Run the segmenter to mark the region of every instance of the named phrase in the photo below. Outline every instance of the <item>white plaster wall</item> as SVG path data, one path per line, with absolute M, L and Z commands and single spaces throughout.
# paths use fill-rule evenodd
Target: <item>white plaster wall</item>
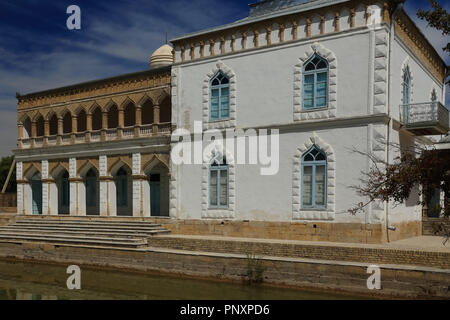
M 365 222 L 366 218 L 365 213 L 360 213 L 355 216 L 349 215 L 348 210 L 363 200 L 349 186 L 359 183 L 360 171 L 368 169 L 368 161 L 364 156 L 358 155 L 349 150 L 356 148 L 362 151 L 367 151 L 368 145 L 368 128 L 364 126 L 342 128 L 310 130 L 301 132 L 285 133 L 280 136 L 280 169 L 277 175 L 271 176 L 261 176 L 259 165 L 236 165 L 236 199 L 235 220 L 292 221 L 293 216 L 292 205 L 292 185 L 293 161 L 296 150 L 308 141 L 313 135 L 313 131 L 326 143 L 333 147 L 336 163 L 336 197 L 335 222 Z M 179 217 L 183 219 L 201 219 L 201 205 L 202 201 L 201 186 L 202 169 L 200 165 L 183 165 L 178 167 L 177 184 L 179 191 Z
M 421 200 L 417 194 L 418 190 L 418 186 L 412 190 L 410 198 L 406 200 L 403 204 L 399 204 L 395 205 L 390 202 L 388 211 L 390 224 L 401 222 L 410 221 L 422 221 L 422 206 L 417 204 Z M 406 132 L 401 132 L 393 130 L 391 132 L 391 141 L 395 144 L 399 144 L 403 148 L 411 148 L 415 142 L 415 138 L 410 134 Z M 390 148 L 390 159 L 391 163 L 394 162 L 394 158 L 400 156 L 399 150 L 395 148 Z
M 241 54 L 237 54 L 180 66 L 178 73 L 179 80 L 178 103 L 173 104 L 178 108 L 173 113 L 184 114 L 188 113 L 190 126 L 193 127 L 193 121 L 200 121 L 202 117 L 202 84 L 207 74 L 216 67 L 219 59 L 236 74 L 237 84 L 237 127 L 251 127 L 270 124 L 289 123 L 293 122 L 294 67 L 309 48 L 317 40 L 297 43 L 269 49 L 262 49 Z M 335 54 L 337 61 L 337 117 L 347 117 L 367 114 L 367 106 L 369 82 L 369 70 L 368 63 L 369 59 L 370 43 L 369 33 L 342 35 L 334 39 L 322 39 L 318 42 Z M 177 127 L 184 127 L 183 117 L 179 117 Z
M 408 65 L 412 75 L 412 82 L 411 103 L 431 102 L 431 89 L 436 88 L 437 98 L 443 104 L 445 104 L 444 89 L 443 85 L 430 72 L 426 71 L 426 66 L 419 62 L 409 50 L 402 44 L 400 39 L 396 38 L 393 45 L 393 52 L 391 60 L 392 75 L 391 92 L 391 107 L 390 114 L 394 119 L 399 119 L 400 105 L 402 102 L 402 78 L 403 74 L 402 69 L 403 65 Z

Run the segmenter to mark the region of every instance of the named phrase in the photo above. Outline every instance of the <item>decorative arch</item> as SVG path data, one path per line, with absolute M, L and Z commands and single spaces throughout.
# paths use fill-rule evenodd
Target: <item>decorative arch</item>
M 203 159 L 202 172 L 202 218 L 225 219 L 231 219 L 235 218 L 236 187 L 235 184 L 235 162 L 232 154 L 227 151 L 223 146 L 217 146 L 209 155 L 205 155 Z M 229 203 L 228 208 L 221 208 L 217 209 L 213 208 L 209 208 L 209 167 L 215 160 L 219 158 L 221 159 L 224 153 L 224 149 L 228 167 L 228 181 Z
M 303 57 L 299 58 L 299 63 L 295 65 L 294 70 L 294 121 L 334 118 L 337 114 L 337 60 L 335 54 L 330 50 L 324 47 L 321 43 L 315 42 L 305 53 Z M 303 65 L 310 60 L 315 54 L 317 54 L 328 62 L 328 108 L 317 110 L 304 110 L 303 107 L 302 97 L 303 93 Z
M 52 110 L 50 110 L 50 112 L 49 110 L 44 118 L 45 120 L 49 121 L 52 117 L 56 116 L 56 118 L 60 118 L 60 114 L 59 116 L 58 113 L 56 111 Z
M 59 114 L 56 115 L 60 118 L 64 118 L 68 112 L 72 118 L 73 115 L 72 112 L 69 108 L 66 107 L 60 111 Z
M 125 168 L 129 175 L 132 175 L 132 169 L 130 165 L 121 159 L 118 159 L 115 163 L 110 166 L 109 170 L 110 176 L 116 176 L 118 171 L 122 168 Z
M 220 59 L 215 66 L 206 76 L 203 81 L 203 128 L 204 130 L 213 129 L 221 129 L 233 127 L 236 127 L 236 111 L 237 99 L 236 76 L 234 71 L 223 63 Z M 210 81 L 215 77 L 218 72 L 221 72 L 229 78 L 230 84 L 230 115 L 229 119 L 221 121 L 210 121 Z
M 39 111 L 38 111 L 33 115 L 32 120 L 32 122 L 36 122 L 37 121 L 42 117 L 42 119 L 45 119 L 44 115 Z
M 312 137 L 303 145 L 296 150 L 293 160 L 292 195 L 293 217 L 294 220 L 334 220 L 335 216 L 335 197 L 336 175 L 335 171 L 336 165 L 335 154 L 331 146 L 325 142 L 314 132 Z M 321 210 L 317 209 L 301 209 L 301 165 L 303 155 L 311 149 L 314 145 L 326 154 L 327 158 L 327 204 L 326 209 Z
M 168 156 L 162 155 L 151 155 L 151 157 L 147 160 L 148 159 L 143 160 L 145 161 L 141 169 L 144 174 L 148 174 L 151 170 L 159 164 L 163 165 L 170 171 L 169 161 Z
M 131 170 L 132 170 L 132 162 L 130 157 L 128 156 L 121 156 L 119 157 L 112 157 L 108 159 L 108 166 L 107 173 L 112 176 L 113 176 L 118 169 L 122 166 L 125 165 Z
M 87 109 L 87 113 L 92 115 L 96 110 L 97 109 L 99 109 L 102 113 L 103 111 L 103 110 L 101 106 L 96 102 L 95 102 Z
M 154 102 L 153 99 L 146 93 L 145 93 L 142 98 L 139 99 L 137 105 L 142 107 L 142 106 L 148 102 L 150 102 L 153 106 Z
M 130 97 L 127 96 L 124 100 L 120 105 L 119 107 L 118 105 L 119 110 L 125 110 L 126 107 L 130 104 L 132 104 L 136 106 L 135 100 L 134 102 Z
M 83 111 L 87 114 L 89 110 L 86 106 L 82 105 L 78 105 L 73 111 L 73 116 L 79 117 L 77 116 Z
M 401 100 L 401 104 L 403 104 L 403 96 L 404 92 L 403 85 L 403 77 L 406 70 L 410 71 L 409 72 L 410 80 L 410 103 L 413 103 L 414 99 L 413 100 L 414 84 L 414 76 L 412 70 L 410 66 L 410 58 L 411 57 L 407 56 L 402 64 L 401 69 L 400 77 L 400 81 L 401 95 L 400 94 Z
M 169 92 L 165 89 L 162 89 L 161 92 L 158 97 L 157 102 L 158 105 L 162 104 L 165 98 L 170 97 L 170 96 Z
M 85 177 L 88 172 L 91 168 L 96 170 L 97 174 L 99 175 L 100 170 L 99 172 L 98 164 L 97 164 L 90 160 L 86 160 L 80 165 L 77 164 L 78 172 L 78 176 L 81 177 Z
M 69 168 L 68 163 L 60 162 L 55 163 L 49 164 L 49 176 L 53 177 L 53 179 L 56 179 L 63 171 L 67 171 L 69 174 Z
M 23 164 L 24 168 L 23 176 L 26 181 L 31 181 L 31 179 L 34 175 L 37 172 L 42 174 L 41 167 L 40 165 L 37 165 L 34 163 Z

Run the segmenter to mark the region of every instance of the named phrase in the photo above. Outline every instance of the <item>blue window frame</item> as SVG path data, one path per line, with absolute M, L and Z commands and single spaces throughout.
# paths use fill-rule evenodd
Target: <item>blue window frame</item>
M 302 188 L 301 199 L 301 206 L 306 209 L 311 208 L 326 208 L 327 198 L 327 159 L 325 153 L 314 145 L 309 151 L 304 154 L 302 158 L 301 179 Z
M 403 105 L 407 105 L 410 104 L 410 99 L 411 77 L 409 69 L 409 67 L 406 67 L 403 74 L 403 81 L 402 85 L 403 93 Z
M 323 108 L 327 108 L 328 104 L 328 62 L 317 54 L 316 54 L 306 62 L 303 68 L 303 108 L 306 110 Z
M 229 78 L 220 71 L 211 81 L 210 86 L 210 120 L 213 121 L 228 119 L 230 115 L 230 93 Z
M 228 208 L 229 204 L 229 173 L 228 166 L 226 163 L 226 159 L 220 163 L 216 161 L 211 164 L 209 170 L 209 208 Z

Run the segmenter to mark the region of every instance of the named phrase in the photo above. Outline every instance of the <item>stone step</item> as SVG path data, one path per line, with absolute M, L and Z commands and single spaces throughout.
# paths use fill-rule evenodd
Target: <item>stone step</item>
M 57 223 L 49 224 L 21 224 L 16 223 L 9 225 L 11 226 L 23 228 L 30 228 L 34 227 L 46 229 L 55 228 L 61 228 L 93 229 L 91 230 L 98 229 L 118 230 L 127 231 L 142 231 L 140 232 L 152 231 L 156 229 L 163 229 L 162 226 L 157 224 L 145 226 L 122 226 L 118 225 L 98 224 L 88 225 L 90 224 L 61 224 Z
M 75 220 L 60 221 L 54 220 L 23 220 L 21 219 L 16 221 L 16 225 L 78 225 L 99 226 L 124 227 L 158 227 L 162 226 L 159 224 L 148 222 L 131 222 L 109 221 L 97 221 Z
M 137 228 L 125 227 L 126 228 L 103 226 L 87 226 L 69 225 L 65 226 L 57 225 L 23 225 L 11 224 L 5 227 L 16 229 L 25 229 L 32 230 L 30 229 L 49 230 L 77 230 L 96 231 L 103 232 L 101 231 L 110 232 L 119 232 L 130 233 L 134 232 L 143 233 L 152 232 L 160 230 L 167 230 L 161 226 L 141 228 Z
M 146 238 L 142 238 L 136 237 L 132 238 L 120 237 L 113 237 L 103 236 L 91 235 L 87 236 L 75 235 L 69 235 L 63 234 L 59 235 L 55 235 L 51 233 L 33 233 L 25 232 L 27 233 L 15 232 L 10 232 L 4 231 L 0 233 L 0 237 L 9 236 L 13 236 L 20 237 L 25 236 L 43 238 L 41 237 L 50 238 L 55 237 L 59 238 L 63 238 L 77 240 L 83 240 L 81 241 L 87 240 L 110 241 L 131 242 L 131 243 L 138 242 L 142 242 L 147 243 Z
M 53 236 L 45 235 L 41 236 L 23 235 L 4 235 L 0 234 L 0 241 L 17 242 L 17 243 L 28 242 L 49 242 L 53 244 L 63 244 L 63 243 L 79 245 L 91 245 L 108 246 L 130 248 L 137 248 L 142 247 L 147 245 L 147 241 L 140 239 L 130 242 L 131 241 L 124 241 L 116 239 L 112 240 L 108 239 L 102 240 L 97 240 L 82 238 L 72 238 Z
M 32 233 L 39 234 L 44 234 L 79 235 L 94 236 L 99 235 L 115 237 L 125 237 L 130 238 L 134 237 L 145 238 L 157 234 L 164 234 L 169 232 L 165 229 L 160 229 L 144 232 L 146 233 L 134 232 L 113 231 L 91 230 L 87 229 L 83 230 L 71 229 L 53 229 L 31 228 L 4 227 L 0 227 L 0 234 L 18 234 L 16 233 L 28 234 Z
M 54 216 L 49 216 L 35 215 L 33 216 L 17 216 L 17 221 L 21 221 L 25 222 L 29 221 L 50 222 L 59 222 L 63 223 L 78 222 L 105 223 L 120 224 L 124 223 L 133 225 L 140 224 L 145 224 L 154 223 L 154 219 L 143 220 L 135 219 L 131 218 L 125 219 L 118 217 L 113 217 L 87 216 L 79 217 L 66 215 Z

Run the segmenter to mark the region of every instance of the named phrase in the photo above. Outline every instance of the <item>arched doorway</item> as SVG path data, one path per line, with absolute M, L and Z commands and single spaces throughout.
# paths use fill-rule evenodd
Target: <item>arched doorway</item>
M 42 215 L 42 184 L 41 175 L 38 171 L 32 176 L 31 180 L 32 198 L 32 214 L 35 215 Z
M 58 214 L 65 215 L 69 214 L 70 206 L 70 193 L 69 174 L 66 170 L 62 170 L 64 171 L 59 175 L 57 180 L 58 196 Z
M 86 202 L 86 215 L 99 215 L 99 188 L 98 175 L 95 169 L 91 168 L 86 174 L 85 180 Z
M 148 182 L 148 187 L 149 189 L 147 195 L 150 205 L 149 203 L 150 216 L 169 216 L 169 173 L 168 168 L 164 164 L 157 160 L 155 160 L 149 167 L 145 172 L 149 177 Z M 144 205 L 148 202 L 144 200 Z
M 115 176 L 116 198 L 117 216 L 132 216 L 132 200 L 131 196 L 132 192 L 132 185 L 130 176 L 131 176 L 125 166 L 122 166 L 117 172 Z

